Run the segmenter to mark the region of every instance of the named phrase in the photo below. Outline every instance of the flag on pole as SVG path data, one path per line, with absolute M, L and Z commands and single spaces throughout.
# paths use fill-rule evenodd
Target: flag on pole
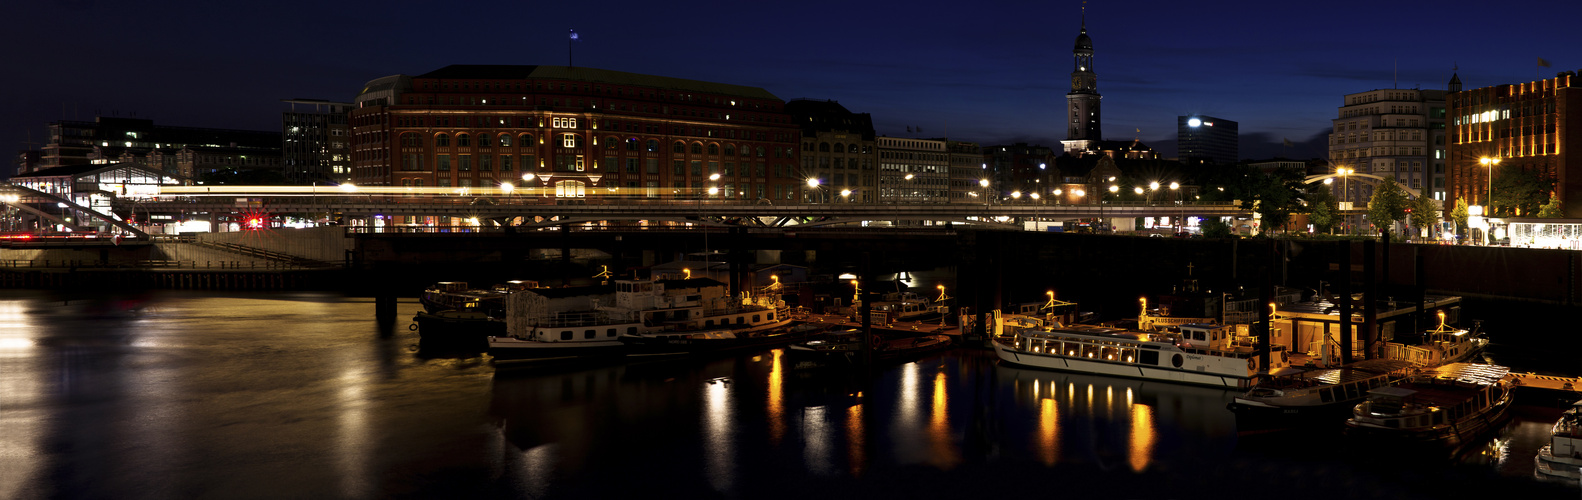
M 579 36 L 575 31 L 574 29 L 570 29 L 569 32 L 569 39 L 573 41 L 575 41 L 579 40 Z
M 1537 65 L 1541 67 L 1551 67 L 1550 62 L 1540 57 L 1538 58 L 1537 59 Z
M 1287 138 L 1283 138 L 1283 146 L 1286 147 L 1292 147 L 1293 145 L 1292 141 L 1291 141 Z

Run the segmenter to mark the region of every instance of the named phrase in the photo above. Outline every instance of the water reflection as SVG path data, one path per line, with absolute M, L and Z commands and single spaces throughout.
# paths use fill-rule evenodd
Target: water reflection
M 729 378 L 721 378 L 708 381 L 704 389 L 706 396 L 704 400 L 704 429 L 705 465 L 709 481 L 716 491 L 730 491 L 734 474 L 733 465 L 736 459 L 732 431 L 732 421 L 734 414 L 732 409 Z
M 45 372 L 32 351 L 35 345 L 32 335 L 36 330 L 20 301 L 0 302 L 0 498 L 20 498 L 19 490 L 37 473 L 44 421 L 41 408 L 45 387 L 42 378 Z
M 1234 417 L 1224 406 L 1234 395 L 1229 391 L 1136 380 L 1021 368 L 999 364 L 995 369 L 1002 387 L 1011 393 L 1013 401 L 1004 411 L 1008 423 L 1023 421 L 1015 415 L 1025 412 L 1031 415 L 1032 427 L 1021 434 L 1032 438 L 1026 448 L 1032 459 L 1044 465 L 1092 463 L 1107 470 L 1119 467 L 1136 472 L 1149 471 L 1158 461 L 1191 459 L 1194 451 L 1201 450 L 1228 456 L 1235 443 Z M 1167 437 L 1173 442 L 1168 455 L 1160 450 Z

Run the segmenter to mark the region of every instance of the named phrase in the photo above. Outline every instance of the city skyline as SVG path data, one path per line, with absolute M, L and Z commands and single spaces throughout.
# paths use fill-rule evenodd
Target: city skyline
M 760 87 L 783 99 L 833 99 L 855 112 L 871 114 L 879 134 L 900 137 L 943 137 L 990 145 L 1019 142 L 1056 146 L 1065 135 L 1064 112 L 1074 41 L 1083 22 L 1082 2 L 1059 2 L 1030 9 L 1019 3 L 988 3 L 966 12 L 946 3 L 773 5 L 714 3 L 681 9 L 655 9 L 643 4 L 601 4 L 598 12 L 567 5 L 505 6 L 489 11 L 438 10 L 407 3 L 369 14 L 348 6 L 288 2 L 245 13 L 210 4 L 179 2 L 155 8 L 78 1 L 10 6 L 11 18 L 38 20 L 15 25 L 11 66 L 30 76 L 10 80 L 21 87 L 4 107 L 9 154 L 42 146 L 49 121 L 93 119 L 96 115 L 146 118 L 162 125 L 278 130 L 282 99 L 303 98 L 349 102 L 363 83 L 392 73 L 420 74 L 452 64 L 568 64 L 588 67 Z M 1402 6 L 1370 7 L 1371 11 L 1235 2 L 1217 9 L 1168 2 L 1107 3 L 1089 3 L 1085 22 L 1094 45 L 1098 91 L 1105 96 L 1104 136 L 1112 140 L 1136 138 L 1174 157 L 1176 116 L 1205 113 L 1242 123 L 1242 157 L 1288 156 L 1302 159 L 1325 156 L 1329 125 L 1345 94 L 1385 88 L 1444 88 L 1454 69 L 1468 89 L 1554 77 L 1558 71 L 1582 69 L 1582 60 L 1562 24 L 1582 12 L 1580 6 L 1557 3 L 1515 28 L 1464 23 L 1487 5 L 1461 1 L 1423 11 Z M 566 30 L 577 29 L 580 41 L 570 41 Z

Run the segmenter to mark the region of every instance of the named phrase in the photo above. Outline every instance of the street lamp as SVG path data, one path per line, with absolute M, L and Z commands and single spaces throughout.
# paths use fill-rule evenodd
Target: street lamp
M 849 189 L 843 189 L 840 193 L 843 199 L 843 202 L 849 202 L 849 198 L 853 192 Z
M 1147 201 L 1151 202 L 1151 198 L 1153 193 L 1157 191 L 1160 187 L 1160 185 L 1157 181 L 1153 181 L 1148 185 L 1149 193 L 1148 199 Z
M 1033 192 L 1029 194 L 1035 206 L 1034 230 L 1038 230 L 1038 223 L 1040 219 L 1039 215 L 1039 211 L 1041 207 L 1040 196 L 1039 192 Z
M 820 180 L 815 177 L 809 178 L 806 182 L 808 186 L 811 190 L 817 191 L 820 185 Z M 820 196 L 821 198 L 821 191 Z
M 988 195 L 988 188 L 990 184 L 989 180 L 985 178 L 979 180 L 979 184 L 983 190 L 986 208 L 990 202 Z
M 1100 223 L 1102 228 L 1104 228 L 1106 233 L 1112 232 L 1110 229 L 1108 224 L 1103 215 L 1105 201 L 1101 195 L 1101 200 L 1099 201 L 1100 207 Z M 1117 185 L 1112 184 L 1108 186 L 1108 190 L 1111 195 L 1118 194 L 1119 188 Z M 1110 177 L 1111 182 L 1116 178 Z
M 1488 200 L 1486 204 L 1489 207 L 1487 211 L 1488 216 L 1492 217 L 1495 213 L 1492 196 L 1492 169 L 1502 161 L 1498 158 L 1481 157 L 1478 163 L 1488 168 Z

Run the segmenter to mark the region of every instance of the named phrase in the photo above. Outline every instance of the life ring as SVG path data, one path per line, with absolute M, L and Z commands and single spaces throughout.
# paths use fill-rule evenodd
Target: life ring
M 1248 366 L 1249 370 L 1257 370 L 1257 358 L 1249 358 L 1248 362 Z
M 417 323 L 413 323 L 409 324 L 409 330 L 412 331 L 417 331 L 419 327 Z

